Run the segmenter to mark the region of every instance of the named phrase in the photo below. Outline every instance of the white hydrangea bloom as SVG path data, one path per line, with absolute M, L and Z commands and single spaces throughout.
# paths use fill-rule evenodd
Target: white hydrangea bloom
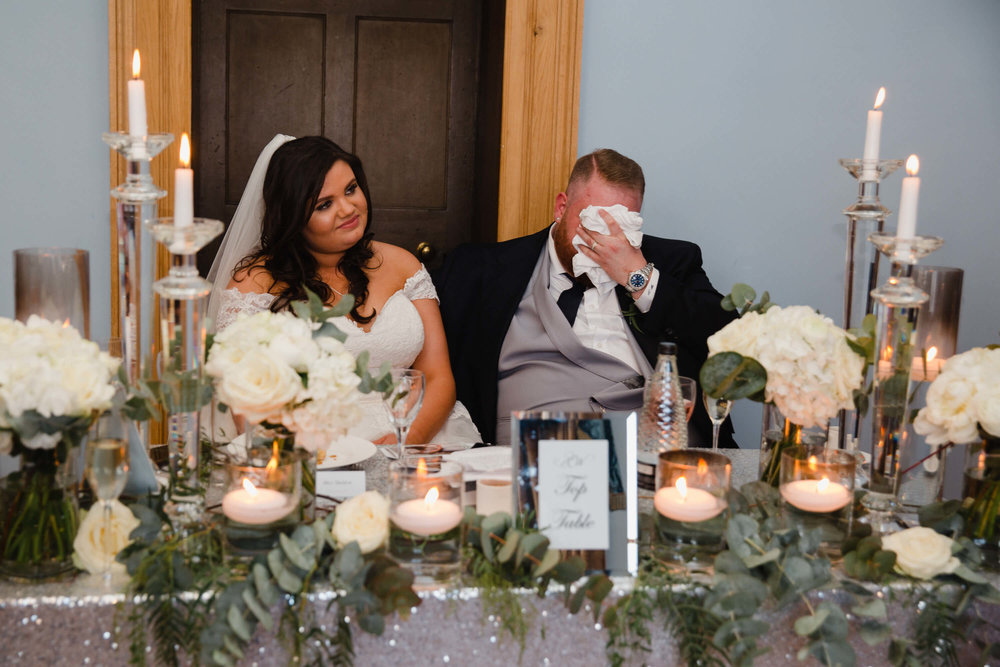
M 937 445 L 949 442 L 964 443 L 980 440 L 979 427 L 991 435 L 1000 437 L 1000 385 L 996 378 L 1000 376 L 1000 349 L 973 348 L 946 361 L 941 372 L 927 390 L 926 406 L 920 410 L 914 423 L 914 428 L 917 433 L 926 437 L 928 444 Z

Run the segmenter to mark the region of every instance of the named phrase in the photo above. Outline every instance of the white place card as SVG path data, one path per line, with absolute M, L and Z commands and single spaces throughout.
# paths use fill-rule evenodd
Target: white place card
M 609 513 L 608 440 L 539 440 L 538 445 L 538 525 L 550 541 L 551 547 L 561 549 L 584 549 L 607 550 L 609 546 Z
M 317 494 L 329 497 L 338 500 L 344 500 L 363 493 L 366 489 L 364 470 L 318 470 L 316 477 Z

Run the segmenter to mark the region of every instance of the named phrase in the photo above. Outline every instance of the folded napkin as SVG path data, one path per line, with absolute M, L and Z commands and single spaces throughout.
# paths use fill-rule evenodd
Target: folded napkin
M 638 248 L 641 244 L 643 235 L 641 229 L 643 221 L 639 214 L 628 210 L 624 205 L 616 204 L 610 207 L 590 206 L 580 212 L 581 225 L 585 228 L 603 234 L 609 234 L 608 225 L 600 214 L 601 210 L 607 211 L 620 227 L 631 245 Z M 617 283 L 594 261 L 578 251 L 572 259 L 574 276 L 586 274 L 599 292 L 603 294 L 613 290 Z M 571 242 L 576 247 L 587 244 L 578 234 Z
M 512 451 L 510 446 L 493 446 L 477 449 L 470 449 L 451 453 L 444 455 L 443 459 L 459 463 L 465 467 L 465 480 L 470 481 L 512 468 Z

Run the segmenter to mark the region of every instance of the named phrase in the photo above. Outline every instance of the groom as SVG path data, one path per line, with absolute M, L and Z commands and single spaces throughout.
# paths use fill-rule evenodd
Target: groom
M 565 191 L 555 196 L 554 223 L 538 233 L 497 244 L 461 246 L 450 254 L 436 280 L 458 397 L 468 408 L 485 441 L 509 445 L 511 410 L 597 411 L 638 409 L 642 405 L 643 387 L 656 362 L 657 344 L 666 339 L 677 343 L 679 374 L 696 378 L 707 353 L 706 338 L 734 318 L 720 307 L 721 297 L 702 270 L 700 248 L 689 242 L 644 235 L 640 248 L 633 247 L 613 217 L 605 210 L 600 213 L 609 230 L 606 235 L 583 228 L 579 214 L 590 205 L 609 207 L 618 203 L 638 214 L 646 186 L 640 165 L 611 149 L 600 149 L 577 160 Z M 573 278 L 573 258 L 578 252 L 604 270 L 609 281 L 604 290 Z M 711 426 L 699 396 L 691 426 L 692 444 L 711 444 Z M 720 437 L 720 446 L 735 447 L 728 421 Z

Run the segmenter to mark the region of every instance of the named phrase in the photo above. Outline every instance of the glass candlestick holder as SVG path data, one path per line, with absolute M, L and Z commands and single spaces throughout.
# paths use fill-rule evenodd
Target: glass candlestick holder
M 195 218 L 192 225 L 183 227 L 174 226 L 172 218 L 162 218 L 147 223 L 150 234 L 170 252 L 170 269 L 168 275 L 154 284 L 153 289 L 159 296 L 160 329 L 162 345 L 159 367 L 160 381 L 168 415 L 167 441 L 169 454 L 171 499 L 173 515 L 183 524 L 199 520 L 203 509 L 203 496 L 199 493 L 200 441 L 199 413 L 206 393 L 202 381 L 206 339 L 205 310 L 212 283 L 200 277 L 196 265 L 196 252 L 221 233 L 224 225 L 218 220 Z
M 899 238 L 883 233 L 870 235 L 871 243 L 892 262 L 891 274 L 887 282 L 872 292 L 875 304 L 876 325 L 875 332 L 875 359 L 873 373 L 871 405 L 872 422 L 871 437 L 871 458 L 867 488 L 861 502 L 868 513 L 859 520 L 871 524 L 873 531 L 884 533 L 895 529 L 894 515 L 898 507 L 898 498 L 901 449 L 905 443 L 906 423 L 917 318 L 921 307 L 928 299 L 927 293 L 917 287 L 910 275 L 912 267 L 917 261 L 940 247 L 944 241 L 936 237 Z
M 858 181 L 858 199 L 842 212 L 847 217 L 844 283 L 844 308 L 843 327 L 847 329 L 860 326 L 865 316 L 872 311 L 871 291 L 879 284 L 880 255 L 868 241 L 869 234 L 883 232 L 886 217 L 890 212 L 879 200 L 879 183 L 902 166 L 904 161 L 899 159 L 880 160 L 874 165 L 862 159 L 840 159 L 839 164 Z M 854 443 L 852 439 L 866 439 L 868 432 L 862 427 L 860 418 L 855 411 L 841 411 L 838 447 L 843 449 Z
M 787 450 L 782 454 L 780 490 L 785 521 L 800 532 L 818 531 L 823 551 L 839 553 L 842 542 L 850 532 L 853 508 L 853 501 L 856 466 L 856 457 L 851 453 L 815 445 L 802 445 Z
M 699 564 L 723 549 L 725 529 L 728 518 L 727 496 L 730 488 L 731 462 L 725 455 L 701 449 L 686 448 L 659 453 L 657 468 L 657 489 L 654 499 L 654 514 L 655 531 L 652 540 L 654 554 L 666 560 L 686 564 Z
M 438 584 L 450 582 L 458 573 L 461 560 L 461 528 L 464 487 L 462 466 L 454 462 L 428 463 L 424 458 L 410 458 L 390 464 L 390 527 L 389 554 L 402 566 L 412 571 L 418 584 Z

